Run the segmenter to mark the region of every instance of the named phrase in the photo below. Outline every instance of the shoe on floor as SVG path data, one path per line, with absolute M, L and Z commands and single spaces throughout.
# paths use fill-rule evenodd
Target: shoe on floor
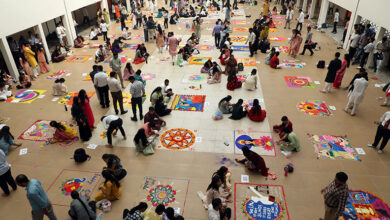
M 382 154 L 384 152 L 382 150 L 378 150 L 378 154 Z
M 367 146 L 372 148 L 376 148 L 377 147 L 371 144 L 367 144 Z
M 136 117 L 132 117 L 131 120 L 133 121 L 137 121 L 137 118 Z
M 122 112 L 121 111 L 121 115 L 125 114 L 129 111 L 126 110 Z

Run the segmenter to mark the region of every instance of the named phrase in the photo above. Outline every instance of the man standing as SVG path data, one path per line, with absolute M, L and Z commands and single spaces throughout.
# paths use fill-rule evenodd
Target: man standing
M 351 58 L 351 60 L 354 56 L 356 52 L 358 45 L 359 39 L 360 41 L 360 36 L 359 31 L 355 29 L 355 33 L 350 37 L 351 44 L 350 42 L 349 54 Z
M 214 36 L 215 40 L 215 45 L 218 50 L 219 48 L 221 37 L 221 32 L 223 29 L 222 24 L 221 26 L 218 20 L 216 23 L 216 24 L 213 29 L 212 35 Z
M 351 114 L 353 116 L 354 116 L 358 106 L 362 101 L 364 96 L 365 91 L 368 85 L 368 81 L 366 80 L 367 76 L 367 72 L 363 72 L 361 77 L 355 80 L 353 86 L 354 84 L 354 89 L 350 92 L 348 102 L 345 109 L 345 112 L 349 113 L 348 112 L 349 109 L 352 109 Z
M 134 116 L 130 119 L 133 121 L 137 121 L 137 112 L 136 107 L 138 106 L 140 113 L 140 120 L 144 119 L 143 118 L 142 107 L 142 97 L 145 96 L 145 92 L 144 85 L 143 83 L 137 80 L 135 80 L 134 76 L 130 76 L 129 79 L 132 84 L 130 88 L 131 100 L 133 115 Z
M 16 177 L 16 182 L 18 186 L 25 187 L 27 192 L 27 197 L 29 201 L 32 208 L 32 219 L 35 220 L 43 220 L 45 215 L 51 220 L 57 220 L 57 218 L 53 210 L 53 208 L 44 190 L 41 185 L 41 184 L 38 180 L 34 179 L 29 180 L 27 176 L 23 174 L 21 174 Z
M 110 60 L 109 65 L 110 63 L 110 68 L 112 68 L 112 71 L 116 72 L 119 77 L 121 84 L 122 88 L 124 88 L 123 79 L 122 75 L 121 70 L 122 65 L 121 60 L 118 55 L 117 53 L 113 53 L 113 58 Z
M 339 60 L 340 54 L 338 51 L 335 55 L 335 59 L 331 61 L 328 67 L 328 72 L 326 76 L 325 82 L 325 86 L 323 90 L 321 90 L 321 92 L 326 93 L 330 93 L 333 83 L 335 80 L 336 75 L 337 71 L 341 68 L 342 63 L 340 59 Z
M 374 40 L 375 39 L 371 38 L 370 37 L 369 42 L 363 49 L 363 55 L 360 61 L 360 67 L 362 67 L 363 68 L 367 61 L 369 54 L 375 49 Z
M 311 57 L 314 53 L 312 49 L 312 35 L 311 28 L 309 25 L 307 28 L 307 32 L 303 53 L 302 51 L 301 55 L 304 55 L 307 48 L 311 53 L 311 55 L 310 55 Z
M 378 64 L 378 59 L 379 61 L 383 60 L 384 56 L 384 54 L 388 49 L 389 45 L 387 39 L 387 37 L 383 37 L 381 42 L 380 40 L 376 45 L 374 54 L 373 58 L 374 62 L 374 72 L 376 72 L 379 65 Z
M 336 9 L 334 16 L 334 25 L 332 33 L 336 34 L 337 32 L 337 24 L 339 21 L 339 9 Z
M 62 22 L 61 22 L 57 24 L 56 33 L 58 38 L 60 42 L 60 44 L 64 44 L 66 47 L 68 44 L 66 36 L 66 30 L 63 26 Z
M 384 113 L 380 119 L 380 120 L 375 137 L 374 142 L 373 144 L 368 144 L 368 147 L 372 147 L 372 148 L 376 149 L 376 148 L 382 138 L 382 142 L 379 150 L 378 151 L 379 154 L 382 154 L 385 147 L 390 137 L 390 111 L 388 111 Z
M 255 43 L 254 45 L 256 38 L 256 36 L 254 32 L 253 33 L 253 28 L 249 28 L 249 33 L 246 43 L 250 42 L 249 43 L 250 57 L 253 57 L 253 55 L 257 48 L 255 48 Z
M 296 27 L 297 31 L 299 26 L 300 26 L 299 32 L 300 30 L 301 32 L 304 21 L 304 16 L 305 16 L 303 11 L 302 10 L 301 8 L 299 11 L 300 13 L 298 19 L 297 17 L 298 22 Z
M 112 71 L 110 74 L 110 78 L 108 78 L 108 86 L 111 93 L 115 111 L 115 112 L 117 116 L 119 112 L 117 107 L 117 103 L 119 103 L 120 108 L 121 112 L 122 115 L 127 113 L 129 111 L 125 111 L 123 107 L 123 97 L 121 89 L 121 86 L 116 78 L 116 72 Z
M 107 79 L 108 77 L 106 73 L 104 71 L 103 73 L 103 68 L 102 66 L 98 66 L 98 71 L 99 71 L 94 77 L 94 84 L 98 89 L 98 90 L 100 97 L 100 103 L 103 109 L 104 108 L 108 108 L 109 106 L 109 98 L 108 93 L 109 89 Z
M 93 85 L 94 83 L 94 77 L 98 72 L 98 65 L 93 65 L 93 71 L 88 74 L 90 75 Z M 101 96 L 100 98 L 100 95 L 98 91 L 98 87 L 95 85 L 94 84 L 95 91 L 97 95 L 97 97 L 100 103 Z
M 327 186 L 323 189 L 321 191 L 321 195 L 322 193 L 324 197 L 325 207 L 325 216 L 323 220 L 337 220 L 342 214 L 345 208 L 348 196 L 349 195 L 347 182 L 348 178 L 347 174 L 343 172 L 338 172 L 333 182 L 332 182 Z
M 291 20 L 292 20 L 294 13 L 293 9 L 292 7 L 288 7 L 288 9 L 286 13 L 286 18 L 285 25 L 284 29 L 286 29 L 288 23 L 288 29 L 290 29 Z
M 125 132 L 122 126 L 123 124 L 123 120 L 117 116 L 113 115 L 109 115 L 107 116 L 103 116 L 101 119 L 104 129 L 108 130 L 107 131 L 107 137 L 108 143 L 106 146 L 110 148 L 112 148 L 113 147 L 112 142 L 112 134 L 115 136 L 117 132 L 118 128 L 119 129 L 122 135 L 124 140 L 127 140 Z

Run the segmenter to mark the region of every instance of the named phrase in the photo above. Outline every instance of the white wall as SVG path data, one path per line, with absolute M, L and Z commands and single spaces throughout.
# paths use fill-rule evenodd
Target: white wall
M 102 0 L 65 0 L 66 4 L 68 10 L 73 11 L 89 5 L 94 4 L 101 1 Z M 93 14 L 89 14 L 90 16 Z M 88 11 L 89 13 L 91 12 L 89 11 Z M 96 11 L 95 12 L 96 14 Z
M 331 0 L 329 1 L 337 5 L 350 11 L 354 11 L 356 8 L 356 6 L 358 2 L 358 0 Z M 373 0 L 371 0 L 372 3 Z M 359 0 L 361 1 L 363 0 Z M 376 1 L 378 0 L 374 0 Z M 387 1 L 385 0 L 383 0 L 385 1 Z M 374 13 L 373 11 L 372 13 Z M 387 0 L 388 1 L 390 0 Z
M 389 11 L 390 7 L 390 0 L 360 0 L 360 1 L 357 14 L 373 22 L 379 26 L 381 26 L 387 29 L 388 30 L 390 30 L 390 15 Z

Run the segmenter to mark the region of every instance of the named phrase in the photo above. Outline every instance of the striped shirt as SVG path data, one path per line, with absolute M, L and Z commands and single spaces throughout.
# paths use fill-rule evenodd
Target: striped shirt
M 325 189 L 324 197 L 325 203 L 328 206 L 332 208 L 337 208 L 336 216 L 341 216 L 345 208 L 349 193 L 348 192 L 348 184 L 338 185 L 334 181 L 328 185 Z
M 134 81 L 131 86 L 130 89 L 130 93 L 132 98 L 138 98 L 144 96 L 145 94 L 144 84 L 142 82 L 138 81 Z

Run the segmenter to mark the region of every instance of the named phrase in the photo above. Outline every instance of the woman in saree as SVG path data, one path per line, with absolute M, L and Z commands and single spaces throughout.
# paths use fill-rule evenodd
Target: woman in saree
M 264 39 L 268 37 L 269 33 L 269 26 L 265 26 L 264 28 L 260 33 L 260 39 Z
M 264 160 L 261 156 L 254 152 L 250 150 L 249 149 L 249 148 L 245 146 L 240 149 L 242 150 L 245 157 L 243 160 L 235 159 L 236 162 L 245 164 L 245 167 L 252 171 L 261 173 L 264 176 L 268 176 L 268 172 L 269 168 L 267 168 Z
M 74 120 L 76 121 L 79 128 L 79 132 L 80 138 L 82 141 L 88 141 L 91 137 L 92 135 L 90 127 L 89 127 L 87 119 L 84 113 L 83 109 L 81 105 L 78 97 L 74 97 L 73 100 L 73 104 L 71 109 L 71 113 Z
M 349 67 L 350 63 L 350 59 L 349 54 L 345 54 L 344 58 L 344 62 L 343 60 L 341 68 L 337 71 L 334 83 L 333 82 L 333 87 L 336 88 L 340 88 L 343 77 L 346 71 L 346 68 Z
M 133 140 L 135 145 L 136 151 L 136 156 L 138 156 L 140 152 L 141 152 L 146 155 L 155 153 L 154 152 L 154 148 L 156 147 L 156 145 L 153 138 L 153 140 L 149 142 L 147 138 L 146 139 L 145 130 L 142 128 L 140 128 L 135 136 Z
M 229 59 L 231 55 L 230 56 L 230 51 L 227 46 L 228 45 L 224 44 L 221 50 L 221 54 L 219 58 L 220 60 L 221 65 L 226 65 L 226 63 Z
M 303 40 L 299 31 L 295 29 L 291 31 L 293 32 L 293 34 L 290 41 L 290 48 L 289 55 L 290 55 L 294 58 L 296 58 L 296 56 L 299 52 L 302 41 Z
M 119 182 L 112 173 L 108 170 L 103 170 L 102 173 L 103 179 L 104 177 L 104 182 L 100 185 L 98 189 L 99 191 L 96 193 L 94 198 L 95 202 L 102 201 L 100 200 L 106 199 L 111 201 L 120 199 L 122 191 L 122 190 L 121 186 Z
M 158 99 L 163 98 L 162 89 L 161 87 L 156 87 L 158 88 L 154 89 L 151 95 L 150 101 L 153 108 L 154 106 L 155 108 L 155 105 Z
M 90 101 L 85 90 L 83 89 L 81 90 L 80 90 L 78 95 L 79 99 L 79 101 L 83 109 L 85 115 L 87 119 L 88 124 L 91 129 L 92 130 L 97 127 L 94 126 L 94 116 L 90 105 Z
M 50 72 L 50 69 L 46 61 L 44 48 L 43 47 L 39 47 L 38 51 L 37 52 L 37 57 L 40 69 L 40 73 L 46 73 Z
M 55 132 L 52 138 L 49 138 L 47 141 L 48 143 L 53 144 L 58 142 L 62 143 L 59 145 L 66 146 L 70 145 L 79 140 L 79 139 L 77 136 L 77 131 L 71 128 L 67 125 L 63 123 L 54 121 L 51 121 L 50 124 L 51 127 L 55 128 Z
M 226 63 L 225 74 L 228 75 L 236 75 L 238 71 L 237 68 L 237 61 L 234 56 L 235 55 L 231 55 L 227 62 Z

